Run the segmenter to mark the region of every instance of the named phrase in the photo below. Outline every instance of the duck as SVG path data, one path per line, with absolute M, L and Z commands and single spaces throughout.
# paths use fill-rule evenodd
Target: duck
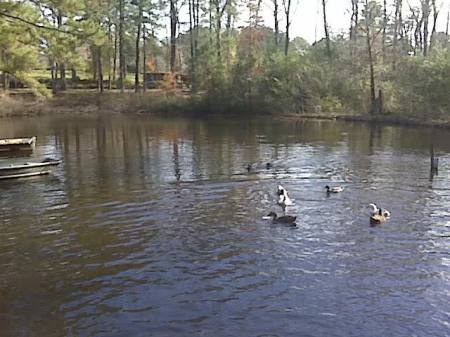
M 382 215 L 386 218 L 388 219 L 391 217 L 391 213 L 387 210 L 386 209 L 378 208 L 378 206 L 374 203 L 369 204 L 369 205 L 372 209 L 372 216 L 377 215 Z
M 385 222 L 389 219 L 391 215 L 389 211 L 381 208 L 378 208 L 376 204 L 369 204 L 372 208 L 372 213 L 370 217 L 370 223 L 371 225 L 375 225 L 380 224 Z
M 343 191 L 344 189 L 343 187 L 339 186 L 331 187 L 328 185 L 325 186 L 326 191 L 328 194 L 331 193 L 339 193 Z
M 376 214 L 372 214 L 370 217 L 370 223 L 371 225 L 375 225 L 380 224 L 386 222 L 389 218 L 385 216 L 385 215 L 381 209 L 378 210 L 380 211 Z
M 278 199 L 277 203 L 283 210 L 284 213 L 286 208 L 288 206 L 294 205 L 291 199 L 289 198 L 287 190 L 282 186 L 280 185 L 278 185 L 277 196 L 278 194 Z
M 297 226 L 296 225 L 295 220 L 296 222 L 297 216 L 285 215 L 278 217 L 276 213 L 272 211 L 266 216 L 272 218 L 272 223 L 276 223 L 289 225 L 293 227 Z

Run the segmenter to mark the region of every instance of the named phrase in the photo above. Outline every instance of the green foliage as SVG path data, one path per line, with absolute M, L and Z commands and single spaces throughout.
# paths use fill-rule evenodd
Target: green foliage
M 438 48 L 429 58 L 415 57 L 405 58 L 399 65 L 398 76 L 396 80 L 396 85 L 400 88 L 399 97 L 400 110 L 407 113 L 435 116 L 448 115 L 450 112 L 450 76 L 450 51 Z
M 19 72 L 28 72 L 39 66 L 39 46 L 38 42 L 35 38 L 36 30 L 23 23 L 12 20 L 2 20 L 0 22 L 0 71 L 12 74 Z M 0 11 L 5 11 L 12 15 L 20 15 L 28 20 L 36 20 L 36 14 L 31 6 L 19 4 L 12 6 L 7 3 L 0 3 Z
M 195 57 L 191 60 L 191 31 L 184 32 L 186 22 L 180 22 L 179 28 L 183 30 L 177 40 L 177 69 L 195 81 L 198 94 L 189 100 L 174 98 L 169 95 L 158 102 L 178 110 L 184 103 L 187 110 L 196 109 L 201 112 L 224 113 L 267 113 L 300 112 L 347 113 L 363 114 L 371 111 L 370 78 L 368 50 L 371 50 L 376 95 L 381 92 L 384 113 L 405 114 L 439 118 L 450 114 L 450 55 L 448 34 L 436 31 L 433 47 L 425 58 L 420 44 L 405 38 L 398 40 L 398 44 L 394 49 L 394 24 L 391 16 L 386 27 L 381 1 L 366 1 L 366 5 L 360 7 L 359 17 L 352 41 L 345 35 L 331 36 L 331 54 L 327 53 L 326 42 L 323 38 L 312 45 L 297 37 L 291 41 L 288 56 L 283 54 L 284 32 L 278 31 L 277 45 L 272 27 L 265 26 L 261 16 L 260 2 L 251 0 L 244 3 L 229 1 L 197 2 L 200 27 L 194 28 L 196 40 Z M 117 34 L 118 30 L 118 0 L 28 0 L 0 3 L 0 11 L 12 17 L 0 19 L 0 71 L 11 74 L 43 95 L 49 94 L 34 78 L 38 77 L 50 76 L 49 65 L 58 65 L 59 77 L 64 70 L 75 69 L 82 79 L 93 79 L 101 60 L 102 71 L 111 74 L 114 55 L 116 55 L 116 72 L 118 68 Z M 147 70 L 168 71 L 169 41 L 152 34 L 164 23 L 160 14 L 168 9 L 169 1 L 140 0 L 136 1 L 125 1 L 124 39 L 123 44 L 125 63 L 129 66 L 134 64 L 136 49 L 136 39 L 139 16 L 138 5 L 142 4 L 143 12 L 142 21 L 147 30 Z M 404 26 L 399 28 L 407 36 L 414 36 L 415 18 L 404 18 Z M 133 77 L 131 72 L 125 79 L 125 87 L 133 87 Z M 238 14 L 244 7 L 248 9 L 248 18 Z M 237 19 L 245 23 L 245 27 L 234 27 Z M 179 10 L 188 11 L 179 1 Z M 185 13 L 178 14 L 184 20 Z

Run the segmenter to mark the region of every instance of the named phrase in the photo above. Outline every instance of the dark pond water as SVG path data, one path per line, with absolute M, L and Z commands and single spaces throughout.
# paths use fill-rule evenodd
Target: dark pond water
M 217 336 L 450 336 L 450 179 L 449 172 L 450 132 L 312 121 L 303 123 L 256 120 L 215 119 L 196 121 L 177 119 L 157 120 L 135 117 L 105 117 L 47 118 L 0 121 L 0 137 L 38 135 L 35 157 L 53 156 L 62 159 L 63 163 L 52 176 L 0 183 L 0 336 L 74 336 Z M 274 225 L 261 218 L 271 210 L 278 211 L 275 192 L 279 182 L 287 188 L 296 202 L 288 211 L 299 216 L 298 229 Z M 367 204 L 376 202 L 391 210 L 392 219 L 382 226 L 369 227 Z M 429 179 L 429 143 L 431 135 L 441 156 L 439 176 Z M 326 197 L 325 184 L 340 184 L 346 188 L 343 193 Z M 255 172 L 247 173 L 246 164 L 257 163 Z M 269 160 L 273 165 L 270 170 L 264 168 Z

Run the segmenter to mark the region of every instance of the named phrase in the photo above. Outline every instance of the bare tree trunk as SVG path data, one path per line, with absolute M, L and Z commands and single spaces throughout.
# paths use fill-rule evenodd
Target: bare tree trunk
M 212 5 L 213 0 L 209 0 L 209 37 L 211 47 L 213 44 L 213 39 L 212 35 L 213 23 L 212 13 L 213 9 L 213 3 Z
M 355 46 L 355 44 L 357 37 L 357 31 L 359 19 L 359 5 L 358 0 L 352 0 L 352 10 L 350 26 L 350 33 L 349 31 L 350 39 L 350 57 L 353 58 Z
M 142 66 L 143 74 L 142 78 L 143 88 L 143 92 L 146 92 L 147 87 L 146 86 L 146 71 L 147 67 L 146 62 L 146 28 L 144 24 L 142 28 L 143 47 L 143 59 Z
M 430 5 L 429 0 L 422 0 L 422 10 L 423 14 L 422 18 L 423 26 L 423 35 L 422 39 L 423 43 L 423 55 L 426 57 L 428 53 L 428 35 L 429 37 L 428 29 L 430 10 Z
M 108 48 L 107 52 L 108 64 L 108 90 L 111 90 L 112 88 L 112 83 L 111 62 L 111 50 L 112 40 L 112 36 L 111 27 L 112 25 L 109 21 L 108 28 Z
M 177 24 L 177 20 L 178 14 L 177 16 L 176 0 L 170 0 L 170 70 L 171 72 L 175 72 L 176 55 L 176 44 Z
M 369 5 L 368 0 L 365 0 L 365 28 L 366 38 L 368 57 L 370 77 L 370 89 L 371 107 L 370 112 L 372 115 L 375 111 L 376 100 L 375 91 L 374 65 L 373 64 L 372 41 L 371 31 L 370 26 L 371 23 L 368 22 L 372 20 L 372 14 Z
M 98 77 L 97 75 L 98 83 L 98 89 L 102 94 L 104 90 L 103 82 L 103 79 L 102 52 L 101 46 L 98 46 L 97 49 L 97 65 Z
M 290 21 L 291 0 L 283 0 L 283 2 L 285 14 L 286 21 L 285 26 L 285 46 L 284 51 L 286 57 L 288 55 L 289 43 L 289 30 L 291 22 Z
M 356 39 L 357 25 L 359 21 L 359 5 L 358 0 L 352 0 L 352 11 L 350 23 L 350 35 L 349 33 L 350 40 L 354 40 Z
M 194 0 L 190 0 L 188 1 L 189 9 L 189 25 L 190 41 L 190 45 L 191 67 L 191 87 L 193 92 L 197 91 L 196 90 L 196 54 L 194 42 L 195 38 L 194 25 L 195 27 L 195 6 L 194 8 L 195 3 Z
M 278 4 L 278 0 L 273 0 L 274 8 L 274 13 L 273 11 L 274 19 L 274 35 L 275 45 L 277 48 L 278 50 L 279 42 L 279 26 L 278 11 L 279 13 Z
M 231 44 L 230 46 L 231 38 L 231 34 L 232 18 L 232 14 L 230 10 L 227 10 L 226 27 L 226 36 L 227 40 L 226 47 L 226 66 L 227 72 L 230 68 L 231 56 Z
M 421 40 L 422 32 L 421 34 L 422 21 L 419 17 L 419 13 L 416 13 L 414 9 L 410 7 L 411 13 L 411 15 L 415 22 L 416 26 L 415 26 L 413 35 L 414 37 L 414 55 L 417 55 L 417 49 L 422 50 Z
M 60 75 L 61 79 L 60 88 L 62 90 L 66 90 L 66 68 L 64 62 L 61 62 L 60 65 Z M 62 25 L 62 13 L 58 11 L 57 19 L 57 23 L 58 29 L 61 29 Z
M 326 0 L 322 0 L 323 14 L 323 18 L 324 28 L 326 43 L 327 55 L 329 59 L 330 63 L 331 61 L 331 54 L 330 39 L 328 29 L 327 19 L 326 12 Z
M 401 29 L 400 23 L 402 6 L 402 0 L 396 0 L 395 5 L 395 15 L 394 24 L 393 45 L 393 62 L 392 66 L 394 71 L 396 69 L 397 57 L 398 38 L 399 36 L 399 29 Z
M 217 59 L 218 65 L 221 65 L 221 21 L 222 17 L 218 0 L 216 0 L 216 28 L 215 26 L 216 32 L 216 47 Z
M 386 32 L 388 23 L 387 10 L 387 0 L 383 0 L 383 18 L 382 37 L 382 54 L 383 62 L 385 61 L 386 55 Z
M 124 22 L 125 18 L 124 17 L 124 0 L 119 0 L 119 86 L 121 93 L 124 93 L 125 67 L 126 69 L 124 50 Z
M 135 45 L 135 93 L 139 93 L 139 77 L 140 55 L 140 48 L 141 30 L 143 11 L 142 4 L 142 0 L 139 0 L 138 7 L 139 5 L 139 11 L 137 27 Z
M 195 34 L 194 45 L 194 49 L 197 55 L 198 47 L 198 43 L 199 31 L 200 23 L 199 25 L 200 19 L 200 0 L 194 0 L 194 3 L 196 3 L 194 13 L 196 14 L 194 20 Z
M 429 50 L 431 50 L 433 47 L 434 42 L 436 33 L 436 26 L 439 13 L 439 11 L 437 8 L 436 4 L 436 0 L 430 0 L 432 1 L 433 15 L 433 23 L 431 35 L 430 40 Z
M 113 60 L 113 64 L 112 79 L 117 89 L 116 78 L 117 69 L 117 65 L 118 39 L 118 29 L 117 24 L 115 24 L 114 31 L 114 43 Z
M 92 77 L 94 81 L 97 81 L 98 79 L 98 68 L 97 70 L 98 64 L 97 60 L 98 56 L 97 55 L 98 51 L 96 46 L 94 45 L 93 44 L 90 48 L 91 50 L 92 60 Z

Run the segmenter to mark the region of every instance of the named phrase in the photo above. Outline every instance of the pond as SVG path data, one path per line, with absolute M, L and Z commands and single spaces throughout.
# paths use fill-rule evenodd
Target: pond
M 450 133 L 446 131 L 318 121 L 299 122 L 264 119 L 213 118 L 195 120 L 129 116 L 59 117 L 0 119 L 0 138 L 37 135 L 34 158 L 55 157 L 63 162 L 50 176 L 0 182 L 0 336 L 93 336 L 97 337 L 146 336 L 448 336 L 450 329 L 450 181 L 449 171 Z M 298 216 L 297 228 L 275 225 L 262 217 L 271 211 L 282 212 L 276 204 L 277 184 L 284 185 L 295 202 L 286 212 Z M 372 201 L 392 211 L 392 217 L 387 223 L 374 227 L 369 226 L 369 205 Z M 431 138 L 440 157 L 440 174 L 430 177 L 429 150 Z M 326 196 L 326 184 L 344 186 L 343 193 Z

